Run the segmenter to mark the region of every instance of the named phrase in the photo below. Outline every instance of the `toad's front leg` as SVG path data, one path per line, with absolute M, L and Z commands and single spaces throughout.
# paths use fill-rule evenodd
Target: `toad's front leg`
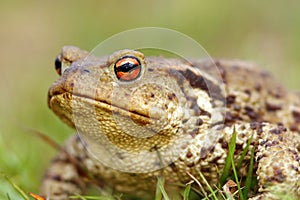
M 40 191 L 43 196 L 47 197 L 47 199 L 56 200 L 65 200 L 69 199 L 69 196 L 78 194 L 82 194 L 86 186 L 83 176 L 84 175 L 75 160 L 75 156 L 73 154 L 76 152 L 84 152 L 83 149 L 83 145 L 78 141 L 78 137 L 72 137 L 65 145 L 63 150 L 60 151 L 56 158 L 52 160 L 50 167 L 47 170 L 42 183 Z
M 300 199 L 300 136 L 298 133 L 292 132 L 282 127 L 267 125 L 263 129 L 261 136 L 258 142 L 258 146 L 256 156 L 256 160 L 258 164 L 257 173 L 258 178 L 259 190 L 260 194 L 252 199 Z

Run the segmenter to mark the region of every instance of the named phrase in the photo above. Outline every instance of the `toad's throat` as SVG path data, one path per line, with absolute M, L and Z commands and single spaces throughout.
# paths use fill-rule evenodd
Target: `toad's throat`
M 133 151 L 137 152 L 144 151 L 149 151 L 154 148 L 160 149 L 160 148 L 170 144 L 170 141 L 174 140 L 174 136 L 172 130 L 168 129 L 164 130 L 165 126 L 160 124 L 158 120 L 153 119 L 146 116 L 137 114 L 129 111 L 109 104 L 105 102 L 99 101 L 85 96 L 73 94 L 66 92 L 49 97 L 49 102 L 50 108 L 68 124 L 77 129 L 79 133 L 92 138 L 93 141 L 102 141 L 101 139 L 104 135 L 111 143 L 118 147 L 127 151 Z M 60 103 L 67 106 L 58 106 Z M 131 124 L 130 121 L 135 123 L 135 125 Z M 69 98 L 66 97 L 70 94 Z M 67 107 L 69 109 L 64 110 Z

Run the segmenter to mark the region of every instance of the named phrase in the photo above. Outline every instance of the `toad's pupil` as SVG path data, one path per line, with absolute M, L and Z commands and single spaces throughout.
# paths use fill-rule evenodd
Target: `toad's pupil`
M 141 66 L 140 61 L 136 58 L 132 56 L 126 56 L 128 57 L 123 57 L 121 58 L 116 62 L 114 70 L 116 75 L 119 80 L 129 81 L 134 80 L 139 77 L 141 70 Z

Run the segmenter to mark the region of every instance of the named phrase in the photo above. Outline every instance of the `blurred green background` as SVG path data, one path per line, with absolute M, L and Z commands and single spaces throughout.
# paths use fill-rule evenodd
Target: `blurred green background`
M 0 174 L 0 199 L 4 198 L 8 192 L 12 199 L 19 199 L 3 177 L 3 174 L 8 177 L 26 191 L 37 192 L 42 175 L 50 159 L 55 153 L 54 149 L 30 133 L 26 132 L 25 128 L 34 128 L 50 136 L 57 141 L 61 142 L 74 132 L 56 118 L 48 108 L 46 102 L 47 91 L 50 84 L 58 77 L 53 66 L 54 60 L 63 45 L 75 45 L 90 50 L 100 42 L 114 34 L 128 29 L 147 26 L 156 26 L 174 29 L 188 35 L 200 43 L 212 57 L 245 59 L 255 61 L 270 71 L 285 85 L 292 90 L 300 90 L 300 81 L 298 77 L 300 70 L 300 1 L 284 1 L 204 1 L 194 0 L 190 1 L 170 0 L 160 1 L 156 0 L 148 1 L 129 0 L 119 1 L 115 0 L 73 1 L 0 1 L 0 56 L 1 60 L 0 71 Z

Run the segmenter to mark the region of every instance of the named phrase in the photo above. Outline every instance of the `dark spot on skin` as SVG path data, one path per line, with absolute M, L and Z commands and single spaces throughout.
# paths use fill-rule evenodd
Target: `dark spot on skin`
M 148 151 L 153 152 L 158 150 L 157 146 L 155 146 L 151 147 L 152 148 Z M 160 163 L 159 162 L 159 164 L 160 164 Z
M 277 141 L 268 141 L 267 143 L 266 141 L 265 147 L 270 147 L 278 145 L 280 143 Z
M 185 119 L 181 122 L 184 124 L 189 120 L 187 119 Z
M 173 162 L 169 164 L 169 168 L 170 166 L 173 172 L 178 172 L 178 169 L 174 163 Z
M 227 105 L 230 105 L 234 103 L 236 98 L 237 97 L 233 95 L 229 95 L 228 97 L 227 95 L 226 101 Z
M 251 96 L 251 91 L 248 89 L 247 88 L 244 92 L 250 96 Z
M 272 110 L 272 112 L 277 111 L 282 109 L 283 108 L 279 105 L 277 105 L 266 102 L 265 107 L 266 105 L 266 110 L 271 112 Z
M 194 162 L 192 163 L 187 164 L 187 167 L 191 167 L 189 168 L 194 167 L 195 163 Z
M 214 163 L 218 163 L 219 159 L 220 161 L 220 156 L 216 156 L 218 157 L 215 157 L 209 162 Z
M 295 122 L 300 123 L 300 112 L 294 110 L 293 112 L 292 110 L 292 115 L 295 121 Z
M 280 126 L 284 126 L 282 122 L 278 122 L 277 125 Z
M 74 83 L 70 83 L 69 86 L 73 88 L 74 87 Z
M 258 114 L 253 110 L 254 109 L 248 106 L 247 106 L 244 108 L 246 113 L 244 113 L 248 116 L 250 117 L 248 118 L 255 120 L 253 119 L 258 119 Z
M 236 144 L 236 150 L 242 150 L 243 148 L 243 144 Z
M 267 142 L 265 140 L 261 140 L 263 141 L 259 141 L 261 142 L 258 144 L 263 145 Z
M 279 125 L 279 129 L 280 127 L 281 131 L 286 132 L 287 130 L 287 128 L 285 126 L 281 125 Z
M 186 155 L 187 158 L 191 158 L 193 155 L 189 150 Z
M 233 106 L 233 109 L 236 111 L 240 111 L 241 110 L 241 106 L 236 104 Z
M 202 147 L 200 151 L 200 159 L 205 159 L 207 156 L 207 149 L 203 147 Z
M 263 132 L 262 126 L 260 127 L 259 128 L 257 131 L 258 134 L 264 133 Z
M 202 76 L 197 75 L 190 70 L 191 69 L 186 69 L 186 70 L 183 74 L 184 77 L 189 81 L 191 86 L 194 87 L 199 88 L 208 92 L 208 88 L 207 84 L 205 80 Z
M 196 121 L 196 126 L 201 126 L 203 124 L 203 120 L 200 118 L 199 117 Z
M 206 91 L 206 93 L 214 99 L 223 100 L 224 96 L 223 98 L 222 93 L 219 85 L 214 83 L 203 76 L 195 74 L 194 72 L 189 69 L 185 69 L 187 70 L 181 72 L 187 81 L 188 80 L 192 88 L 199 88 L 202 90 Z
M 235 123 L 239 118 L 240 117 L 236 114 L 234 114 L 227 112 L 225 114 L 225 122 L 224 120 L 225 124 L 231 125 L 229 124 L 231 124 Z
M 56 181 L 61 182 L 62 180 L 62 178 L 58 175 L 55 175 L 51 176 L 51 179 Z
M 259 83 L 255 83 L 254 89 L 258 92 L 260 92 L 262 88 L 262 87 Z
M 297 124 L 293 124 L 290 126 L 290 130 L 295 132 L 299 132 L 298 125 Z
M 152 68 L 148 68 L 149 73 L 150 72 L 154 71 L 154 69 Z
M 150 95 L 151 98 L 154 98 L 155 96 L 152 92 Z
M 195 138 L 195 137 L 199 132 L 199 128 L 195 128 L 195 130 L 194 128 L 190 135 L 194 138 Z
M 224 149 L 227 149 L 228 147 L 228 143 L 224 141 L 224 142 L 221 143 L 221 147 Z
M 87 73 L 91 73 L 90 72 L 88 69 L 84 69 L 83 72 Z
M 297 151 L 293 150 L 294 149 L 289 149 L 289 153 L 290 152 L 295 155 L 297 155 Z
M 230 114 L 232 113 L 226 112 L 225 117 L 225 121 L 226 125 L 227 123 L 231 123 L 230 124 L 234 122 L 234 117 Z
M 295 165 L 290 165 L 290 168 L 295 171 L 298 172 L 298 167 L 294 166 Z
M 275 129 L 270 130 L 270 133 L 275 134 L 281 134 L 281 130 L 279 128 L 275 128 Z
M 274 176 L 271 178 L 275 181 L 281 183 L 285 181 L 285 176 L 282 170 L 278 167 L 275 167 L 273 168 L 274 172 Z
M 257 122 L 251 122 L 250 124 L 250 128 L 253 130 L 257 130 L 258 135 L 259 134 L 262 133 L 263 129 L 262 131 L 263 125 L 264 124 Z
M 169 93 L 168 95 L 168 99 L 172 101 L 176 99 L 176 95 L 173 93 Z

